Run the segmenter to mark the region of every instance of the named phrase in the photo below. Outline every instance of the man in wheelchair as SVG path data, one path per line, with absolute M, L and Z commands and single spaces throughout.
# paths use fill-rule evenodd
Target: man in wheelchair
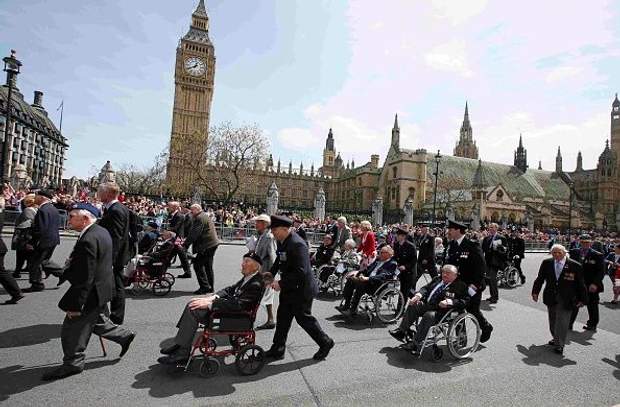
M 250 311 L 259 305 L 263 292 L 263 276 L 260 272 L 262 262 L 260 256 L 253 252 L 249 252 L 243 256 L 241 271 L 243 278 L 233 285 L 223 289 L 214 294 L 210 294 L 204 297 L 193 298 L 186 306 L 177 325 L 178 331 L 175 337 L 173 345 L 161 349 L 161 353 L 167 355 L 158 359 L 159 364 L 176 365 L 187 363 L 195 334 L 200 322 L 207 322 L 211 312 L 225 313 L 230 312 Z
M 315 253 L 311 257 L 311 265 L 317 268 L 330 263 L 335 251 L 335 247 L 333 247 L 333 237 L 329 234 L 325 234 L 322 242 Z
M 397 267 L 397 263 L 392 258 L 394 254 L 392 247 L 388 245 L 384 245 L 380 250 L 378 258 L 364 270 L 352 272 L 348 277 L 343 292 L 344 301 L 342 305 L 337 306 L 336 309 L 345 315 L 353 317 L 357 314 L 357 308 L 363 293 L 373 294 L 384 282 L 395 278 Z
M 458 273 L 457 268 L 452 265 L 444 265 L 441 270 L 441 277 L 436 278 L 416 292 L 409 302 L 399 327 L 389 331 L 390 335 L 399 341 L 404 342 L 412 335 L 410 328 L 421 316 L 422 318 L 413 337 L 413 341 L 406 344 L 404 348 L 415 354 L 421 352 L 421 347 L 431 326 L 435 325 L 448 311 L 465 309 L 470 297 L 468 293 L 466 284 L 457 279 Z

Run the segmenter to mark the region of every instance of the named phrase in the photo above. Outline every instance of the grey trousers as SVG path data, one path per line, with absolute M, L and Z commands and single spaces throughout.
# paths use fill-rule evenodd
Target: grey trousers
M 183 352 L 189 354 L 199 323 L 207 320 L 210 310 L 204 309 L 190 310 L 187 304 L 177 325 L 178 331 L 174 341 L 180 348 L 179 353 Z
M 131 334 L 131 331 L 112 323 L 108 317 L 108 305 L 95 309 L 86 314 L 70 319 L 65 317 L 61 330 L 61 341 L 64 355 L 62 364 L 82 368 L 84 367 L 85 353 L 91 335 L 94 334 L 119 344 L 123 344 Z
M 400 329 L 407 332 L 412 325 L 421 317 L 421 319 L 417 326 L 417 328 L 414 340 L 417 344 L 421 344 L 425 339 L 430 327 L 436 324 L 438 320 L 444 315 L 444 312 L 440 313 L 439 314 L 435 307 L 420 301 L 416 304 L 407 306 L 403 317 L 400 324 Z
M 550 332 L 557 346 L 565 347 L 572 311 L 571 309 L 565 309 L 559 302 L 553 306 L 548 306 L 548 315 Z

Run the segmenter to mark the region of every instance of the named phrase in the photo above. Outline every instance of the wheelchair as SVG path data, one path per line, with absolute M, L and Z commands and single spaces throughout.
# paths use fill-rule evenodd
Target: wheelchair
M 519 259 L 519 256 L 514 256 L 504 269 L 500 269 L 497 273 L 497 277 L 498 285 L 503 287 L 514 288 L 519 284 L 520 280 L 520 275 L 518 269 L 514 266 L 516 259 Z
M 260 304 L 248 312 L 232 312 L 220 313 L 216 311 L 210 313 L 209 319 L 202 324 L 202 331 L 194 343 L 188 360 L 184 367 L 184 372 L 190 372 L 192 363 L 197 359 L 201 359 L 199 370 L 200 375 L 204 377 L 211 377 L 218 372 L 222 364 L 220 360 L 227 356 L 235 355 L 235 366 L 238 373 L 242 375 L 254 375 L 262 369 L 266 361 L 265 352 L 261 347 L 255 344 L 255 333 L 253 325 Z M 228 336 L 229 346 L 222 350 L 214 338 L 216 336 Z
M 334 264 L 324 265 L 318 268 L 315 274 L 320 290 L 327 293 L 329 292 L 333 293 L 336 297 L 342 294 L 347 280 L 346 277 L 349 273 L 358 270 L 347 263 L 343 261 L 338 261 Z
M 470 313 L 463 311 L 452 310 L 444 314 L 440 320 L 434 325 L 430 327 L 424 340 L 420 347 L 418 357 L 421 358 L 425 349 L 432 348 L 432 356 L 435 361 L 442 359 L 444 351 L 439 346 L 440 341 L 445 340 L 449 353 L 456 359 L 464 359 L 469 357 L 477 350 L 480 343 L 481 330 L 477 319 Z M 418 320 L 414 325 L 414 331 L 418 329 Z
M 148 255 L 137 255 L 129 262 L 124 271 L 125 282 L 127 286 L 131 285 L 130 293 L 134 295 L 139 295 L 150 288 L 155 296 L 164 296 L 168 294 L 174 284 L 176 279 L 172 274 L 167 271 L 172 257 L 173 249 L 170 245 L 160 244 L 156 244 L 149 250 Z
M 358 307 L 358 313 L 366 315 L 370 325 L 376 316 L 382 323 L 387 324 L 393 323 L 401 317 L 405 307 L 405 300 L 400 288 L 400 282 L 395 275 L 394 279 L 386 280 L 372 295 L 364 293 L 361 298 Z

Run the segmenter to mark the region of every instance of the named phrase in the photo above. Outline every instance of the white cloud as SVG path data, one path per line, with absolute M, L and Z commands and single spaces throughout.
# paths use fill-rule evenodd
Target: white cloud
M 473 73 L 469 66 L 467 58 L 466 45 L 463 40 L 454 40 L 447 43 L 439 45 L 425 55 L 425 63 L 432 68 L 442 71 L 457 73 L 465 77 L 470 77 Z
M 546 74 L 546 81 L 550 83 L 561 81 L 572 78 L 580 74 L 583 70 L 583 68 L 575 66 L 562 66 L 555 68 L 550 71 Z
M 309 129 L 301 128 L 286 128 L 278 131 L 276 137 L 281 146 L 289 150 L 298 151 L 304 151 L 310 148 L 315 149 L 321 144 L 318 138 L 312 134 L 312 133 Z
M 466 1 L 444 0 L 432 0 L 431 4 L 432 4 L 436 16 L 442 18 L 448 19 L 454 25 L 462 23 L 479 14 L 485 10 L 487 6 L 488 0 L 472 0 Z

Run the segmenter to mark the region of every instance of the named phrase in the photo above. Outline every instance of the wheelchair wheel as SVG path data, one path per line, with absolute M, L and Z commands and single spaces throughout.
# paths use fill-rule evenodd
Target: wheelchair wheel
M 477 350 L 479 344 L 481 332 L 478 322 L 474 316 L 468 313 L 463 313 L 455 318 L 450 325 L 448 330 L 448 334 L 446 339 L 449 350 L 453 357 L 459 359 L 463 359 L 468 357 Z
M 161 277 L 164 279 L 168 281 L 171 285 L 172 287 L 176 281 L 176 277 L 170 273 L 168 272 L 167 272 Z
M 374 302 L 375 310 L 377 317 L 384 323 L 393 323 L 400 317 L 404 309 L 404 298 L 401 292 L 398 288 L 388 286 L 381 291 L 376 297 Z
M 254 345 L 246 345 L 240 349 L 236 356 L 235 365 L 238 372 L 242 375 L 253 375 L 259 372 L 263 367 L 265 363 L 265 352 L 260 346 Z
M 507 287 L 511 288 L 515 288 L 518 284 L 520 280 L 519 274 L 517 269 L 514 267 L 510 267 L 504 272 L 505 274 L 505 283 Z
M 432 356 L 435 361 L 441 360 L 443 357 L 443 351 L 439 346 L 435 345 L 433 345 L 432 349 L 433 353 Z
M 146 291 L 149 287 L 150 283 L 147 281 L 143 280 L 133 281 L 131 288 L 131 293 L 134 295 L 140 295 Z
M 199 349 L 203 355 L 207 355 L 211 352 L 215 351 L 217 347 L 217 342 L 212 338 L 208 338 L 207 341 L 202 341 Z
M 214 375 L 219 371 L 220 367 L 220 362 L 216 359 L 211 357 L 207 357 L 202 361 L 200 368 L 200 375 L 204 377 L 210 377 Z
M 164 296 L 168 294 L 171 290 L 172 284 L 167 280 L 165 279 L 161 279 L 154 282 L 153 281 L 152 290 L 154 295 L 157 296 Z

